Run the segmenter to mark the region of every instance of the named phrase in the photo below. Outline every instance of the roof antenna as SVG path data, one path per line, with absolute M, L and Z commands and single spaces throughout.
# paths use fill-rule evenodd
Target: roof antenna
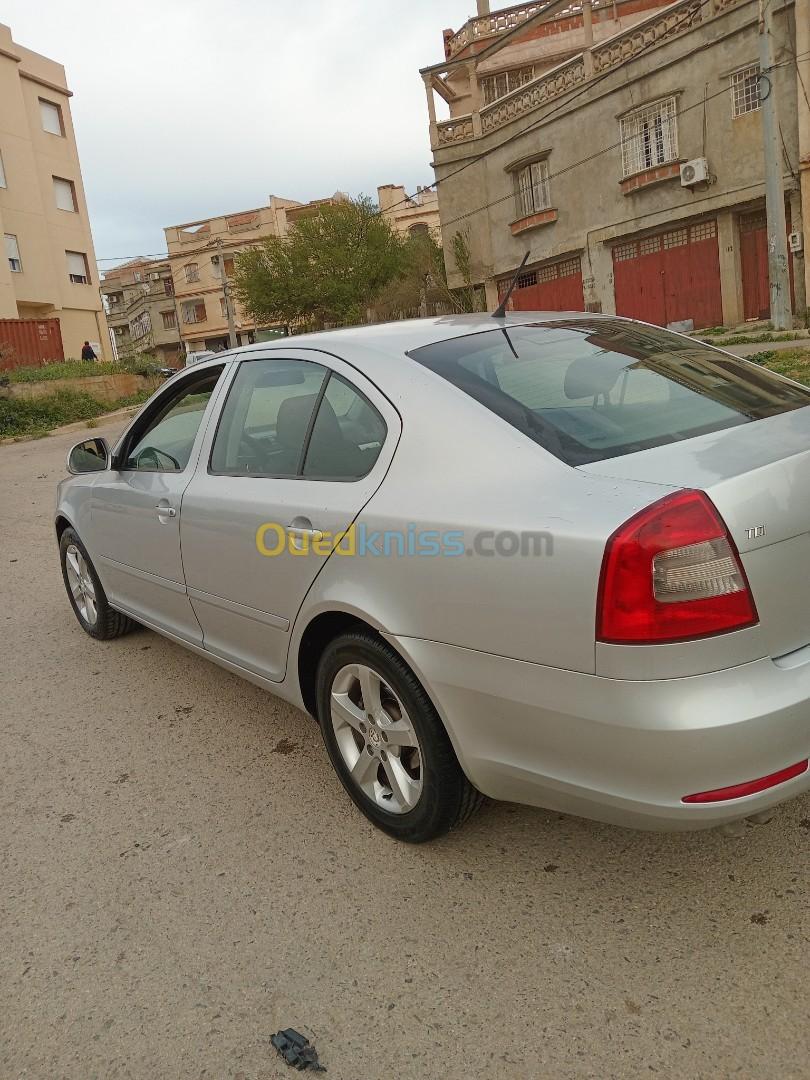
M 496 318 L 503 318 L 506 313 L 506 307 L 510 299 L 519 277 L 528 260 L 531 252 L 527 251 L 511 282 L 507 291 L 498 307 L 491 317 Z

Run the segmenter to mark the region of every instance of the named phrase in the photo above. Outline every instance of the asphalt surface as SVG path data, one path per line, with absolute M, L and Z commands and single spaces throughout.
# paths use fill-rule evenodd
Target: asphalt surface
M 427 847 L 400 846 L 373 829 L 350 804 L 332 773 L 314 723 L 273 697 L 145 630 L 104 645 L 82 634 L 63 594 L 51 524 L 54 492 L 73 433 L 0 448 L 0 657 L 0 1080 L 231 1078 L 258 1080 L 295 1075 L 270 1047 L 270 1034 L 289 1025 L 311 1035 L 332 1080 L 595 1078 L 805 1078 L 810 1075 L 808 1013 L 810 798 L 794 802 L 737 841 L 712 833 L 662 836 L 638 833 L 510 804 L 487 807 L 463 829 Z

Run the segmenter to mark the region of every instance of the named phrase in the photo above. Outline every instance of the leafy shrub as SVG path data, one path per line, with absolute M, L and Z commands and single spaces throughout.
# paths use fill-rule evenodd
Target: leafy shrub
M 51 395 L 34 399 L 0 398 L 0 437 L 5 437 L 45 432 L 61 425 L 93 418 L 103 413 L 107 407 L 87 393 L 61 390 Z
M 140 405 L 151 396 L 148 390 L 141 391 L 112 403 L 101 402 L 88 393 L 69 390 L 59 390 L 52 394 L 34 399 L 24 399 L 0 397 L 0 438 L 45 434 L 54 428 L 82 420 L 91 421 L 122 408 Z
M 116 374 L 133 374 L 146 377 L 156 375 L 161 365 L 156 358 L 148 355 L 128 359 L 124 359 L 110 363 L 93 361 L 70 360 L 37 366 L 20 367 L 1 373 L 11 382 L 37 382 L 76 378 L 95 377 Z

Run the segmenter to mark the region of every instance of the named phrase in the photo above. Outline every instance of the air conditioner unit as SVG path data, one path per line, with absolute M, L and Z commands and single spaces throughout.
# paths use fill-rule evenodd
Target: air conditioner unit
M 803 236 L 801 232 L 796 231 L 789 233 L 788 240 L 789 248 L 792 253 L 800 253 L 803 249 Z
M 690 187 L 699 183 L 708 182 L 710 178 L 709 167 L 708 162 L 706 158 L 697 158 L 680 165 L 680 172 L 681 186 Z

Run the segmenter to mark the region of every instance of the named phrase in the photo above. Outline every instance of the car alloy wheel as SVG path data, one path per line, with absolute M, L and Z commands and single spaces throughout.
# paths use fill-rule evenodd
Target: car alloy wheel
M 353 784 L 382 810 L 392 814 L 404 814 L 414 809 L 423 793 L 423 755 L 414 727 L 403 703 L 388 683 L 370 667 L 359 663 L 352 663 L 340 669 L 333 679 L 330 697 L 331 721 L 336 742 Z
M 65 555 L 65 566 L 68 584 L 73 598 L 80 615 L 90 627 L 95 626 L 98 619 L 98 606 L 95 587 L 91 577 L 88 565 L 82 553 L 75 544 L 70 544 L 67 548 Z

